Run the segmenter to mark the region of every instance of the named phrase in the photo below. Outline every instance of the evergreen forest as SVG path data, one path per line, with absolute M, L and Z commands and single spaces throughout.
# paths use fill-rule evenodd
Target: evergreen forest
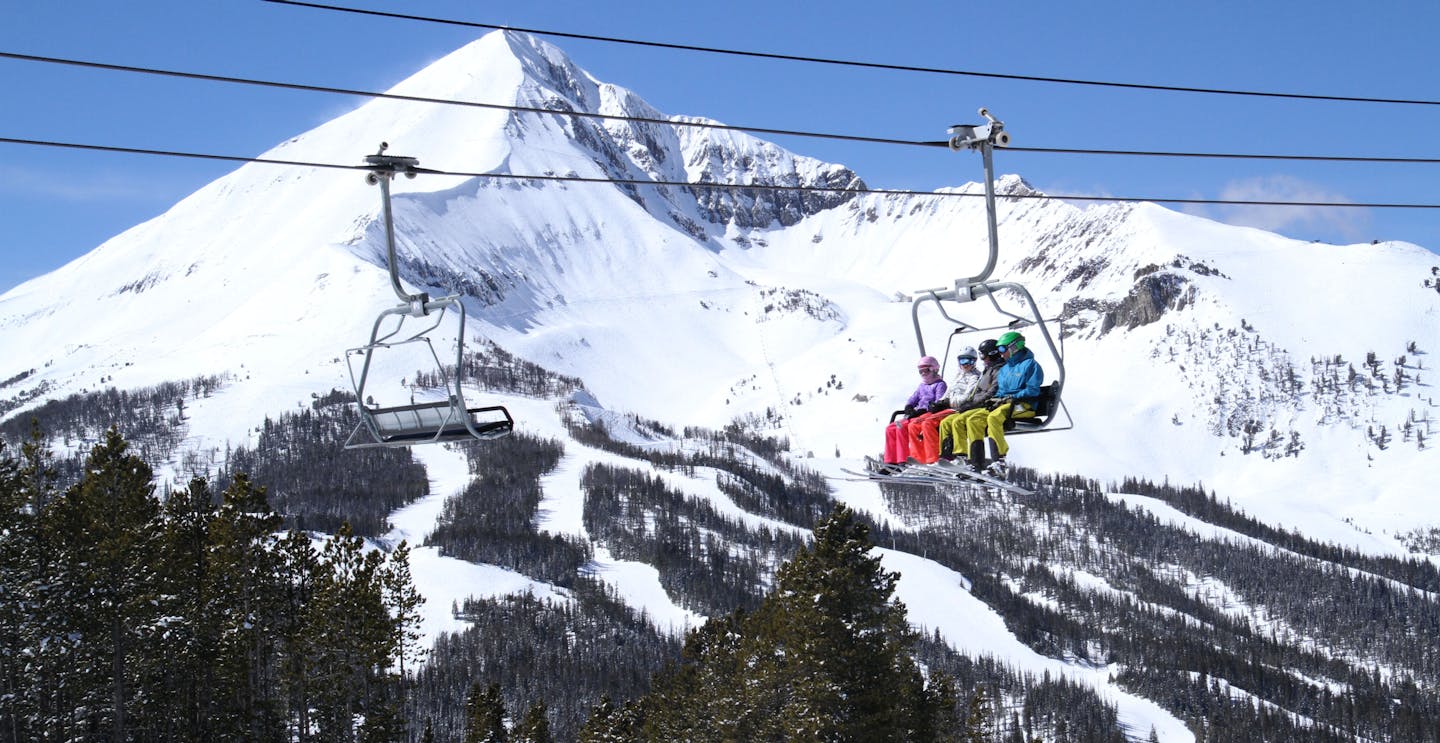
M 503 567 L 554 588 L 562 602 L 523 594 L 472 599 L 447 608 L 466 628 L 421 647 L 409 545 L 387 542 L 387 514 L 430 493 L 425 471 L 406 449 L 345 451 L 340 444 L 357 420 L 346 395 L 317 395 L 304 407 L 255 421 L 252 447 L 176 455 L 187 400 L 214 393 L 225 380 L 194 380 L 125 393 L 108 390 L 44 405 L 0 431 L 0 741 L 179 740 L 334 741 L 944 740 L 1019 742 L 1148 740 L 1152 734 L 1124 723 L 1114 705 L 1074 678 L 1030 672 L 1009 657 L 957 652 L 952 640 L 910 618 L 873 546 L 914 554 L 951 569 L 1030 651 L 1084 669 L 1106 669 L 1113 684 L 1157 703 L 1205 741 L 1440 741 L 1440 571 L 1428 560 L 1367 555 L 1255 521 L 1202 488 L 1013 473 L 1034 496 L 897 484 L 880 487 L 888 519 L 837 504 L 825 480 L 752 421 L 679 431 L 631 416 L 592 420 L 574 403 L 556 403 L 567 430 L 560 440 L 525 434 L 466 447 L 470 485 L 451 495 L 425 545 L 451 557 Z M 592 565 L 598 550 L 653 567 L 671 601 L 710 620 L 681 634 L 625 603 Z M 578 449 L 607 455 L 579 471 L 586 539 L 544 531 L 544 479 Z M 579 388 L 510 358 L 493 387 L 555 398 Z M 676 480 L 708 482 L 734 509 L 675 487 Z M 1210 528 L 1203 533 L 1155 517 L 1164 509 Z M 159 482 L 160 463 L 190 479 Z

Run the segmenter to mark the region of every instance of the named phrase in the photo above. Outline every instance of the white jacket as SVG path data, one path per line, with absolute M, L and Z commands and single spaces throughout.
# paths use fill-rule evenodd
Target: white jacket
M 957 369 L 947 389 L 947 399 L 949 405 L 952 409 L 959 406 L 972 392 L 981 381 L 981 373 L 973 366 L 967 372 L 964 366 L 957 366 Z

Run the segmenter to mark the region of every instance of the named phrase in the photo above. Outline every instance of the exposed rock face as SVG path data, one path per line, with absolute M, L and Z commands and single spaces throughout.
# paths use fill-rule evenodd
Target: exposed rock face
M 865 183 L 849 168 L 795 155 L 775 145 L 738 132 L 681 126 L 676 133 L 684 153 L 686 178 L 693 183 L 722 183 L 767 184 L 780 187 L 754 190 L 716 189 L 693 186 L 688 189 L 695 198 L 701 217 L 713 224 L 730 225 L 744 229 L 794 225 L 805 217 L 846 203 L 857 195 L 836 190 L 801 190 L 797 189 L 864 189 Z M 704 118 L 676 117 L 677 122 L 709 123 Z
M 691 187 L 702 216 L 712 223 L 733 225 L 740 228 L 764 228 L 776 224 L 787 227 L 799 223 L 804 217 L 841 205 L 854 198 L 857 194 L 831 191 L 757 189 L 752 191 Z M 785 186 L 805 186 L 810 188 L 863 189 L 866 185 L 849 169 L 839 168 L 823 174 L 809 182 L 802 182 L 798 175 L 792 174 L 782 179 Z
M 1166 272 L 1157 272 L 1140 277 L 1126 298 L 1104 313 L 1100 332 L 1103 334 L 1116 327 L 1131 329 L 1152 323 L 1160 319 L 1167 310 L 1181 309 L 1193 300 L 1195 292 L 1188 279 L 1177 274 Z

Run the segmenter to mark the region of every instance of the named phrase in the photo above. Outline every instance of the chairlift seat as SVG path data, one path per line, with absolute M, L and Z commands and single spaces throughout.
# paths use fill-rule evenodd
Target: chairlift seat
M 1005 430 L 1023 432 L 1040 430 L 1045 427 L 1054 412 L 1058 382 L 1054 382 L 1041 386 L 1040 393 L 1037 397 L 1022 399 L 1034 407 L 1034 416 L 1021 418 L 1012 418 L 1006 422 Z
M 455 400 L 382 408 L 361 407 L 364 419 L 351 437 L 351 447 L 372 446 L 403 446 L 464 440 L 501 438 L 513 432 L 514 422 L 507 409 L 500 405 L 464 409 Z M 363 429 L 368 433 L 370 441 L 353 442 Z

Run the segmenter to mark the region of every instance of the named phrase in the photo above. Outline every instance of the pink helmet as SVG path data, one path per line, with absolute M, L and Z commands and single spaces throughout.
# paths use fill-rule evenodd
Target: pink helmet
M 917 368 L 927 367 L 927 366 L 938 371 L 940 364 L 933 356 L 925 356 L 921 358 L 917 364 Z

